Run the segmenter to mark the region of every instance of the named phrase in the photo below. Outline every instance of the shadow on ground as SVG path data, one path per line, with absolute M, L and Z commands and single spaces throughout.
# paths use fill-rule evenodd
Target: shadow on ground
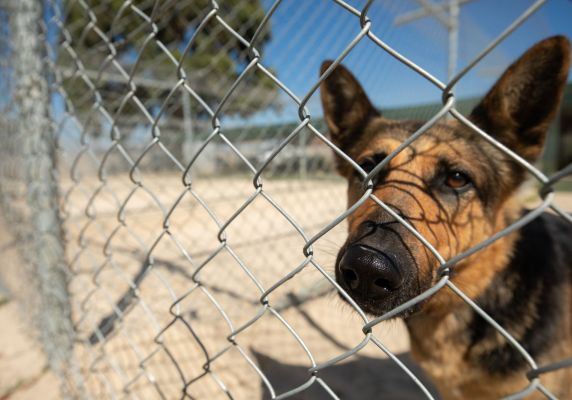
M 365 400 L 369 399 L 410 400 L 423 399 L 427 398 L 419 388 L 396 363 L 389 359 L 384 359 L 358 356 L 351 361 L 330 367 L 320 371 L 320 376 L 341 400 Z M 261 370 L 272 384 L 277 394 L 281 394 L 294 388 L 308 380 L 308 367 L 304 366 L 284 364 L 261 353 L 253 352 Z M 332 398 L 320 384 L 315 382 L 308 389 L 290 398 L 298 400 L 331 400 Z M 436 391 L 412 360 L 408 353 L 404 353 L 397 356 L 426 386 L 435 398 L 439 398 Z M 263 400 L 270 399 L 271 397 L 266 386 L 263 383 Z

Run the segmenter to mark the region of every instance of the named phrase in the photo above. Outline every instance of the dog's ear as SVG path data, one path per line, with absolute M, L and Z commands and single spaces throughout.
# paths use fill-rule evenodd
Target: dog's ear
M 321 98 L 324 114 L 324 118 L 333 142 L 343 150 L 346 150 L 357 137 L 356 136 L 365 126 L 368 121 L 379 114 L 371 103 L 360 84 L 352 74 L 342 65 L 338 65 L 327 78 L 321 84 Z M 320 76 L 331 66 L 332 61 L 325 61 L 320 68 Z
M 528 50 L 515 62 L 510 66 L 471 114 L 470 120 L 528 161 L 535 161 L 541 154 L 547 130 L 560 104 L 570 65 L 570 43 L 564 36 L 556 36 L 541 41 Z

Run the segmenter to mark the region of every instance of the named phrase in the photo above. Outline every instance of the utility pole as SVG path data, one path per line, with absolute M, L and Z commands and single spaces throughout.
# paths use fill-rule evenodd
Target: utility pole
M 434 17 L 447 29 L 448 35 L 448 57 L 447 78 L 449 82 L 452 79 L 455 73 L 458 61 L 458 46 L 459 24 L 459 14 L 461 6 L 474 0 L 444 0 L 440 3 L 434 3 L 429 0 L 415 0 L 421 7 L 421 8 L 405 13 L 396 17 L 394 21 L 395 26 L 403 25 L 420 19 L 426 17 Z

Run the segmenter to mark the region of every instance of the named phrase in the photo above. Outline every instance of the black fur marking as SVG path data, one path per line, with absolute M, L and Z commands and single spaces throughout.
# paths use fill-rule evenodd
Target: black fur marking
M 564 312 L 562 289 L 571 283 L 572 269 L 570 262 L 572 258 L 572 247 L 569 242 L 572 237 L 572 225 L 562 218 L 551 214 L 545 213 L 522 229 L 511 263 L 496 278 L 477 300 L 479 305 L 502 326 L 508 330 L 533 357 L 543 353 L 559 338 L 559 315 Z M 484 369 L 491 373 L 506 374 L 526 367 L 526 361 L 508 342 L 482 352 L 481 347 L 487 349 L 487 344 L 496 341 L 497 331 L 475 313 L 469 325 L 469 332 L 472 332 L 468 349 L 468 357 L 473 358 Z

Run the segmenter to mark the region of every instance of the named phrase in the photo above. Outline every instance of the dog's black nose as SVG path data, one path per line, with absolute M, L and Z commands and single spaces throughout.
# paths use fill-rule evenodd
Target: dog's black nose
M 349 247 L 342 257 L 338 266 L 341 280 L 348 291 L 363 298 L 377 299 L 401 287 L 404 281 L 403 277 L 396 265 L 383 253 L 368 246 L 356 244 Z

